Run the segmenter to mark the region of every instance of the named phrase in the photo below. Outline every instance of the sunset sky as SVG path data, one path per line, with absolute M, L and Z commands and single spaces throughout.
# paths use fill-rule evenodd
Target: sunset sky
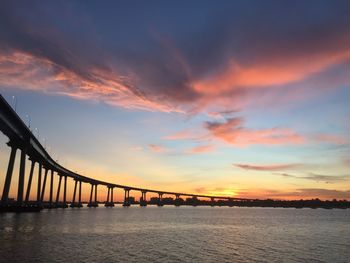
M 210 1 L 195 0 L 191 1 L 42 1 L 0 1 L 0 92 L 17 112 L 56 160 L 64 166 L 87 176 L 116 183 L 164 190 L 227 196 L 288 199 L 311 198 L 350 198 L 350 1 Z M 2 192 L 9 152 L 5 136 L 1 133 L 0 158 L 0 188 Z M 102 200 L 106 191 L 101 188 L 98 192 Z M 17 190 L 11 187 L 12 197 Z

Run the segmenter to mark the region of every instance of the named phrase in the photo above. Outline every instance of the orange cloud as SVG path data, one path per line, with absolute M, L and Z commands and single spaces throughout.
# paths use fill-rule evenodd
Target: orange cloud
M 239 118 L 230 118 L 223 122 L 206 122 L 205 126 L 210 133 L 215 137 L 227 143 L 238 146 L 247 146 L 255 144 L 268 145 L 298 144 L 304 143 L 305 139 L 300 135 L 293 131 L 289 129 L 274 128 L 268 129 L 251 130 L 243 127 L 243 119 Z
M 244 169 L 248 170 L 267 171 L 275 171 L 288 170 L 300 166 L 300 164 L 278 164 L 260 165 L 241 164 L 234 164 L 234 166 Z
M 157 98 L 150 96 L 146 96 L 141 92 L 137 88 L 130 77 L 121 75 L 109 69 L 101 68 L 94 66 L 86 66 L 84 74 L 80 74 L 75 71 L 59 65 L 45 58 L 39 57 L 26 53 L 18 51 L 14 51 L 9 53 L 0 53 L 0 84 L 4 86 L 15 87 L 54 94 L 65 95 L 76 99 L 102 101 L 110 105 L 133 109 L 138 109 L 152 111 L 162 111 L 167 112 L 176 111 L 180 112 L 181 110 L 173 106 L 165 101 L 157 102 Z
M 239 64 L 233 57 L 229 62 L 227 67 L 222 71 L 198 80 L 194 82 L 195 90 L 202 93 L 209 94 L 216 94 L 244 87 L 248 87 L 259 88 L 269 86 L 279 86 L 302 80 L 311 75 L 322 71 L 334 65 L 345 62 L 350 59 L 350 49 L 346 47 L 339 50 L 326 50 L 322 52 L 311 54 L 305 56 L 300 54 L 294 57 L 288 57 L 288 53 L 283 56 L 277 56 L 272 53 L 270 58 L 252 63 L 248 65 Z M 346 37 L 344 41 L 350 41 Z

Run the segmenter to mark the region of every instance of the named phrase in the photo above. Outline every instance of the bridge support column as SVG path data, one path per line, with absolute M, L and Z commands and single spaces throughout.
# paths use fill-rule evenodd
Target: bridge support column
M 113 192 L 114 188 L 113 186 L 111 189 L 111 202 L 113 205 L 114 206 L 113 196 L 114 196 Z
M 160 207 L 163 206 L 163 202 L 162 199 L 163 193 L 158 193 L 159 197 L 158 200 L 158 204 L 156 204 Z
M 197 206 L 198 204 L 198 200 L 196 196 L 192 196 L 192 206 Z
M 11 149 L 10 158 L 9 157 L 8 167 L 6 175 L 6 177 L 4 185 L 3 192 L 2 196 L 1 203 L 2 206 L 6 206 L 8 201 L 8 196 L 10 188 L 11 181 L 13 172 L 14 165 L 16 154 L 17 149 L 15 146 L 11 145 L 10 144 Z
M 45 191 L 47 178 L 48 173 L 48 169 L 46 168 L 45 167 L 45 171 L 43 184 L 41 194 L 41 202 L 45 201 L 44 200 Z
M 60 190 L 61 187 L 62 175 L 59 175 L 59 182 L 57 190 L 56 199 L 55 206 L 58 207 L 59 205 Z
M 97 193 L 97 186 L 98 186 L 96 183 L 95 188 L 95 201 L 93 202 L 95 202 L 94 206 L 97 207 L 98 207 Z
M 215 199 L 213 198 L 211 198 L 211 206 L 214 207 L 216 202 L 215 203 Z
M 37 202 L 40 207 L 41 205 L 41 185 L 42 169 L 42 165 L 43 164 L 39 163 L 38 178 L 37 193 Z
M 29 199 L 31 188 L 33 174 L 35 163 L 36 162 L 32 160 L 30 171 L 29 177 L 28 180 L 27 188 L 26 192 L 25 203 L 28 203 L 29 201 Z
M 114 206 L 113 197 L 113 187 L 109 186 L 107 186 L 108 190 L 107 195 L 107 201 L 105 202 L 105 206 L 108 207 L 112 207 Z
M 67 177 L 65 174 L 64 179 L 64 186 L 63 199 L 63 203 L 62 208 L 66 208 L 68 207 L 67 205 L 66 198 L 67 182 Z
M 79 192 L 78 199 L 78 203 L 77 207 L 79 207 L 79 208 L 83 206 L 81 200 L 82 185 L 82 181 L 79 181 Z
M 147 202 L 146 195 L 147 192 L 145 191 L 140 192 L 142 193 L 142 195 L 140 199 L 140 206 L 144 206 L 143 207 L 147 206 Z
M 72 206 L 72 208 L 76 206 L 75 199 L 76 201 L 76 193 L 78 181 L 76 179 L 75 181 L 73 193 L 73 196 L 72 201 L 70 205 L 71 208 Z
M 229 207 L 233 207 L 234 203 L 233 205 L 233 200 L 234 199 L 230 198 L 228 200 L 228 205 Z
M 175 200 L 174 204 L 175 202 L 175 206 L 178 206 L 176 207 L 180 206 L 180 195 L 177 194 Z
M 88 207 L 90 207 L 92 203 L 93 187 L 93 184 L 91 184 L 91 189 L 89 203 L 88 202 Z
M 54 176 L 54 172 L 52 168 L 51 173 L 50 188 L 49 203 L 49 208 L 53 208 L 53 190 Z
M 90 207 L 96 207 L 98 206 L 97 199 L 97 184 L 95 184 L 95 185 L 91 183 L 91 189 L 89 202 L 87 206 Z M 94 199 L 95 199 L 93 202 L 93 192 L 94 194 Z
M 21 150 L 20 167 L 18 185 L 17 200 L 17 204 L 18 206 L 22 206 L 23 204 L 23 193 L 24 189 L 25 171 L 26 153 L 26 149 L 24 148 L 22 149 Z
M 123 189 L 125 190 L 124 201 L 123 206 L 126 207 L 130 206 L 130 204 L 129 193 L 130 189 Z

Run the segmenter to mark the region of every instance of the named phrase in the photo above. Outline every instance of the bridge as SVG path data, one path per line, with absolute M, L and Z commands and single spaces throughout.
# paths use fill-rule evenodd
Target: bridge
M 4 98 L 0 94 L 0 130 L 9 140 L 7 144 L 10 148 L 10 153 L 0 206 L 0 212 L 14 211 L 18 212 L 31 211 L 39 211 L 44 208 L 56 208 L 79 207 L 83 207 L 82 196 L 82 183 L 89 184 L 91 187 L 89 200 L 87 206 L 90 207 L 96 207 L 100 204 L 97 199 L 97 188 L 100 186 L 106 188 L 106 201 L 102 203 L 107 207 L 113 207 L 116 203 L 113 199 L 114 193 L 114 189 L 120 189 L 124 190 L 124 195 L 123 206 L 131 206 L 130 191 L 137 191 L 141 193 L 140 206 L 147 206 L 148 203 L 146 193 L 152 193 L 158 196 L 156 204 L 163 207 L 163 195 L 170 195 L 175 197 L 174 205 L 178 206 L 184 203 L 182 197 L 188 197 L 191 201 L 192 205 L 200 204 L 197 198 L 204 198 L 210 200 L 206 203 L 214 207 L 220 200 L 220 204 L 232 206 L 234 201 L 248 201 L 251 199 L 222 196 L 201 195 L 197 194 L 163 191 L 123 185 L 107 182 L 81 175 L 66 168 L 54 161 L 32 132 L 11 107 Z M 16 199 L 10 199 L 9 194 L 15 162 L 16 154 L 20 150 L 19 172 Z M 38 167 L 36 193 L 36 200 L 29 200 L 31 191 L 35 165 L 39 166 Z M 74 186 L 73 195 L 71 201 L 67 201 L 67 179 L 74 180 Z M 25 172 L 27 157 L 30 164 L 30 169 L 25 194 Z M 48 181 L 48 176 L 50 180 L 49 189 L 49 199 L 45 201 L 45 193 Z M 58 175 L 58 181 L 57 190 L 54 194 L 54 177 Z M 63 180 L 63 196 L 61 191 Z

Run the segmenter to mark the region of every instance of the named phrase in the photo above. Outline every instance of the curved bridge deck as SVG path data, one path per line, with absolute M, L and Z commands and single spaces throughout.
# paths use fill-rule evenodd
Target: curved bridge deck
M 176 205 L 186 204 L 199 205 L 204 204 L 197 198 L 207 198 L 211 201 L 203 203 L 205 204 L 216 205 L 216 200 L 220 200 L 222 205 L 232 205 L 234 201 L 248 201 L 251 199 L 230 197 L 224 196 L 215 196 L 157 190 L 124 185 L 103 181 L 78 174 L 58 164 L 48 153 L 31 131 L 1 95 L 0 96 L 0 131 L 7 136 L 9 140 L 8 145 L 11 149 L 1 201 L 0 211 L 35 211 L 43 208 L 68 207 L 67 196 L 67 178 L 71 178 L 75 181 L 72 201 L 70 203 L 71 207 L 82 207 L 81 192 L 82 183 L 86 183 L 91 185 L 90 198 L 88 204 L 89 207 L 98 206 L 97 195 L 97 186 L 105 186 L 107 189 L 107 199 L 104 206 L 114 206 L 113 193 L 113 189 L 117 188 L 124 189 L 124 200 L 123 205 L 128 206 L 131 204 L 130 191 L 138 191 L 142 193 L 139 205 L 144 206 L 153 202 L 148 202 L 146 198 L 146 193 L 154 193 L 158 194 L 158 201 L 155 203 L 161 206 L 167 202 L 163 202 L 163 195 L 172 195 L 176 198 L 172 203 Z M 20 161 L 18 187 L 17 196 L 17 200 L 9 200 L 9 193 L 15 160 L 16 154 L 20 149 Z M 35 201 L 29 201 L 34 168 L 37 163 L 39 167 L 38 171 L 37 197 Z M 26 192 L 24 196 L 25 166 L 27 156 L 31 162 L 31 165 Z M 53 194 L 53 186 L 54 176 L 59 177 L 55 201 Z M 44 200 L 46 186 L 48 177 L 50 177 L 49 200 Z M 62 179 L 63 181 L 63 199 L 60 201 Z M 189 201 L 185 202 L 179 197 L 188 197 Z

